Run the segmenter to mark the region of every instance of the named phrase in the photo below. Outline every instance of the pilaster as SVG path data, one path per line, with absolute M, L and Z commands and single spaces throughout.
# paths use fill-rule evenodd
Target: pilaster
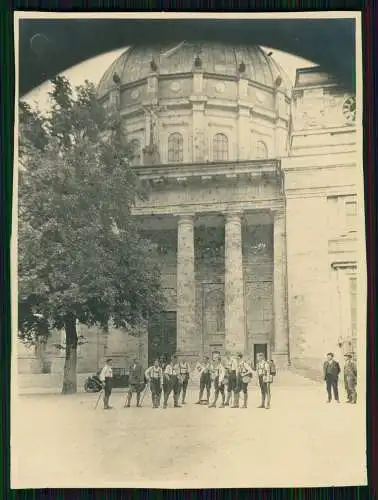
M 274 217 L 274 281 L 273 285 L 274 289 L 273 295 L 274 317 L 274 349 L 272 355 L 273 359 L 282 367 L 286 366 L 289 361 L 289 344 L 287 322 L 287 274 L 286 251 L 286 238 L 285 215 L 283 210 L 273 211 Z

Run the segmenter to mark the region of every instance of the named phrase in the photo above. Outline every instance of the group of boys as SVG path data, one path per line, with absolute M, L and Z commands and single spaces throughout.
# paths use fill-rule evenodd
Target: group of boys
M 248 385 L 252 378 L 253 371 L 251 365 L 244 359 L 242 353 L 235 356 L 228 354 L 224 360 L 218 355 L 212 362 L 206 355 L 196 367 L 200 377 L 200 383 L 199 398 L 196 404 L 206 404 L 210 408 L 215 408 L 220 394 L 221 400 L 220 408 L 228 407 L 239 408 L 241 392 L 243 396 L 243 408 L 247 408 L 248 396 Z M 167 408 L 170 395 L 173 394 L 173 408 L 181 408 L 186 402 L 187 389 L 190 377 L 190 366 L 186 360 L 180 358 L 174 354 L 169 361 L 163 356 L 158 359 L 144 372 L 139 362 L 135 359 L 130 369 L 129 380 L 129 388 L 125 405 L 126 409 L 130 407 L 133 393 L 136 393 L 136 406 L 141 407 L 141 396 L 148 383 L 150 389 L 153 409 L 160 408 L 161 400 L 163 394 L 163 408 Z M 270 386 L 274 374 L 271 363 L 265 360 L 264 354 L 260 353 L 257 357 L 256 371 L 258 376 L 261 395 L 261 403 L 259 407 L 269 409 L 271 399 Z M 100 377 L 104 385 L 104 409 L 110 409 L 109 402 L 112 374 L 111 359 L 108 359 L 102 371 Z M 214 398 L 210 403 L 211 388 L 214 388 Z M 202 398 L 206 389 L 206 399 Z
M 247 408 L 248 398 L 248 385 L 252 378 L 253 372 L 251 365 L 244 359 L 243 354 L 239 353 L 236 357 L 229 354 L 227 354 L 224 362 L 219 355 L 212 363 L 206 355 L 201 363 L 197 363 L 197 369 L 200 373 L 200 385 L 199 398 L 196 404 L 208 404 L 210 408 L 215 408 L 220 394 L 221 396 L 221 403 L 219 408 L 223 408 L 228 406 L 232 408 L 240 408 L 240 395 L 243 394 L 243 404 L 242 408 Z M 270 385 L 273 381 L 272 364 L 267 361 L 262 353 L 258 353 L 256 371 L 258 376 L 261 395 L 261 403 L 259 407 L 269 409 L 271 398 Z M 210 404 L 210 396 L 212 384 L 214 389 L 214 399 Z M 206 399 L 202 398 L 206 388 Z

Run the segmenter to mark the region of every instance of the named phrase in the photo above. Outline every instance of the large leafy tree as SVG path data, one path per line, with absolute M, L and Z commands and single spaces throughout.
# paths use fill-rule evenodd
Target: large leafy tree
M 76 368 L 78 337 L 76 327 L 77 321 L 89 326 L 98 325 L 105 331 L 110 320 L 119 328 L 136 327 L 160 310 L 163 300 L 160 284 L 160 271 L 156 264 L 156 247 L 140 233 L 136 219 L 131 216 L 131 209 L 136 199 L 145 195 L 128 160 L 130 151 L 122 136 L 122 130 L 117 114 L 107 112 L 97 100 L 94 86 L 88 82 L 73 90 L 67 78 L 57 77 L 52 81 L 51 110 L 44 114 L 21 101 L 19 119 L 20 128 L 19 147 L 20 155 L 19 184 L 18 260 L 19 294 L 19 332 L 22 337 L 33 331 L 42 335 L 54 328 L 66 330 L 66 354 L 62 393 L 76 393 Z

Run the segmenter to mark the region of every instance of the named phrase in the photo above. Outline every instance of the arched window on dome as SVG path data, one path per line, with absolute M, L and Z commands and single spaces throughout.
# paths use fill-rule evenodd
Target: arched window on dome
M 256 144 L 255 158 L 258 160 L 260 160 L 267 159 L 268 155 L 268 151 L 267 146 L 263 141 L 257 141 Z
M 227 136 L 221 133 L 217 133 L 213 138 L 213 161 L 227 161 L 228 159 L 228 140 Z
M 133 139 L 130 143 L 130 161 L 131 165 L 140 165 L 141 163 L 141 148 L 140 141 L 136 139 Z
M 168 138 L 168 163 L 177 163 L 183 161 L 183 136 L 179 133 L 171 133 Z

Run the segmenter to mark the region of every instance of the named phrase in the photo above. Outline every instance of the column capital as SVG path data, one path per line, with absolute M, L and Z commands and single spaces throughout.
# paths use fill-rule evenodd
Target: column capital
M 272 208 L 271 207 L 270 212 L 274 217 L 275 219 L 284 218 L 285 216 L 285 210 L 282 208 Z
M 187 214 L 178 214 L 177 216 L 179 226 L 181 224 L 193 224 L 195 216 L 195 214 L 194 213 L 191 213 Z
M 239 210 L 231 210 L 223 213 L 223 214 L 225 218 L 226 222 L 236 222 L 241 223 L 244 213 L 243 211 Z

